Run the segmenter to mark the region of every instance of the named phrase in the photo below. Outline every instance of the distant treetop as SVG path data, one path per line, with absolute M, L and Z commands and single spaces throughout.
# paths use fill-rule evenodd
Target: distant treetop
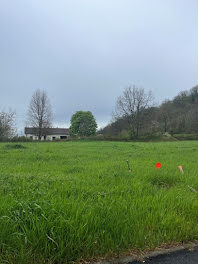
M 94 135 L 96 134 L 97 124 L 95 119 L 93 115 L 90 111 L 77 111 L 76 113 L 72 115 L 71 120 L 70 134 L 72 135 L 85 136 L 89 136 Z

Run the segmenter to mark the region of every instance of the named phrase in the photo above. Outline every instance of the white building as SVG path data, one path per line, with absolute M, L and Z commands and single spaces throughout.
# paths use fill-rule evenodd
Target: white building
M 69 136 L 69 129 L 67 128 L 43 128 L 42 131 L 42 135 L 41 140 L 60 140 L 67 139 Z M 25 127 L 25 131 L 24 132 L 26 137 L 34 140 L 38 140 L 39 139 L 38 134 L 39 136 L 38 130 L 39 132 L 39 128 L 29 127 Z

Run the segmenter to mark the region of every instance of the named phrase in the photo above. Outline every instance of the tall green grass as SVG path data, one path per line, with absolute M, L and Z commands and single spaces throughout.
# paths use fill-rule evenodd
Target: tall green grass
M 130 250 L 152 248 L 166 243 L 198 239 L 198 194 L 192 191 L 188 186 L 198 190 L 198 142 L 141 143 L 101 142 L 24 143 L 16 147 L 13 143 L 0 145 L 0 263 L 64 263 L 107 255 L 118 254 Z M 159 171 L 155 167 L 156 162 L 162 162 L 162 167 Z M 182 164 L 185 174 L 180 173 L 177 166 Z M 126 160 L 129 160 L 132 172 L 128 171 Z

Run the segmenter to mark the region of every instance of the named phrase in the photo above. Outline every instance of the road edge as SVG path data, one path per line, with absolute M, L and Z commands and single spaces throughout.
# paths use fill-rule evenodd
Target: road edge
M 142 261 L 150 258 L 173 253 L 180 251 L 187 250 L 196 250 L 194 249 L 198 248 L 198 242 L 188 242 L 190 243 L 183 244 L 181 245 L 168 248 L 161 248 L 151 251 L 145 253 L 145 252 L 135 255 L 128 255 L 109 260 L 108 259 L 100 261 L 94 262 L 92 263 L 95 264 L 124 264 L 135 261 Z

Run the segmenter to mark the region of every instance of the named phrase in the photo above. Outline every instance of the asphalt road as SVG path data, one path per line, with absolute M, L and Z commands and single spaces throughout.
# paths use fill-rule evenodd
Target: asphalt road
M 177 252 L 159 256 L 154 257 L 144 261 L 145 262 L 139 261 L 130 262 L 129 264 L 139 264 L 143 263 L 146 264 L 198 264 L 198 248 L 192 251 L 186 250 L 185 250 Z

